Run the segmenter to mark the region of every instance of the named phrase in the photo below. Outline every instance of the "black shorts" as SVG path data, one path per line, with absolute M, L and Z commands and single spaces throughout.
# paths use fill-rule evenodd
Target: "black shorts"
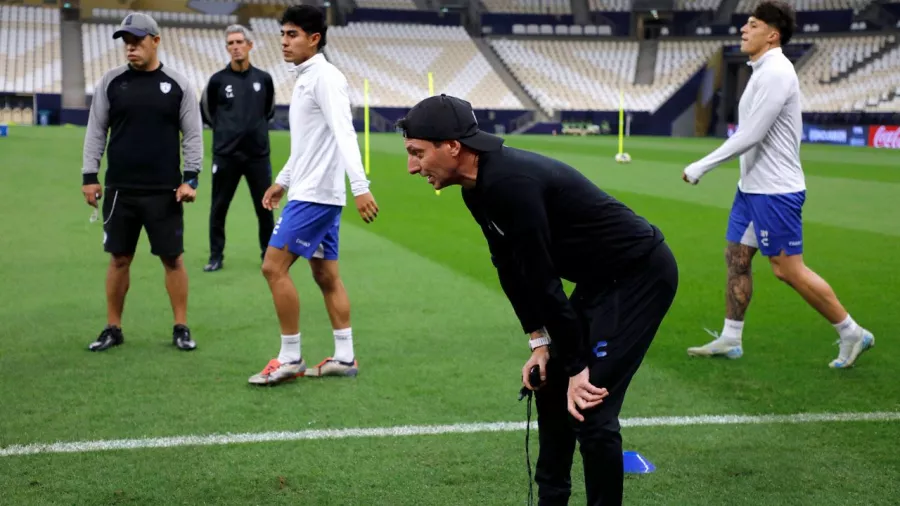
M 176 202 L 175 191 L 170 190 L 152 191 L 141 191 L 114 189 L 108 189 L 103 199 L 104 241 L 104 251 L 116 255 L 134 255 L 142 228 L 146 229 L 151 248 L 151 253 L 156 256 L 172 258 L 180 256 L 183 252 L 183 203 Z

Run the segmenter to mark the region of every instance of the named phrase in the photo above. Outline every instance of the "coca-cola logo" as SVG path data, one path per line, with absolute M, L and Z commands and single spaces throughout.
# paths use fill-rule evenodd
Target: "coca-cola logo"
M 869 126 L 869 146 L 876 148 L 900 149 L 900 127 L 896 126 L 891 126 L 882 125 L 878 126 Z

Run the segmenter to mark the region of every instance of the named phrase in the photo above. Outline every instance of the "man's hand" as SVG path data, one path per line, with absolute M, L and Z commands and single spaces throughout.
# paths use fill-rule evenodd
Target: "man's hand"
M 278 208 L 279 203 L 285 192 L 285 188 L 276 183 L 268 188 L 263 197 L 262 202 L 263 207 L 268 210 L 272 210 Z
M 543 385 L 546 380 L 546 368 L 549 357 L 549 348 L 546 346 L 540 346 L 533 351 L 530 358 L 523 367 L 522 374 L 523 384 L 530 390 L 537 390 Z M 541 383 L 540 385 L 531 385 L 528 378 L 532 367 L 536 365 L 539 366 Z
M 176 202 L 193 202 L 196 197 L 196 190 L 189 185 L 183 182 L 176 191 Z
M 689 184 L 695 185 L 699 183 L 699 178 L 695 176 L 691 176 L 690 173 L 691 166 L 684 169 L 682 176 L 683 181 Z
M 91 206 L 97 208 L 98 206 L 98 201 L 102 196 L 102 186 L 99 184 L 89 184 L 82 186 L 82 192 L 84 196 L 86 203 Z
M 567 398 L 569 412 L 574 418 L 580 422 L 584 421 L 584 417 L 578 411 L 592 408 L 600 404 L 605 397 L 608 396 L 608 391 L 604 388 L 599 388 L 591 384 L 589 380 L 589 370 L 586 366 L 581 372 L 574 376 L 570 377 Z
M 377 216 L 378 211 L 378 207 L 370 191 L 355 197 L 356 206 L 363 220 L 367 223 L 373 222 Z

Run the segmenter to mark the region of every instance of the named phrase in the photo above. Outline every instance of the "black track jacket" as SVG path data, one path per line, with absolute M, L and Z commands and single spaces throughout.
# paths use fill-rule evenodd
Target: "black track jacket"
M 244 72 L 235 71 L 230 65 L 212 75 L 202 94 L 201 105 L 203 121 L 213 129 L 213 157 L 226 157 L 247 160 L 255 160 L 268 157 L 270 153 L 268 122 L 274 115 L 275 106 L 273 81 L 270 74 L 252 65 Z

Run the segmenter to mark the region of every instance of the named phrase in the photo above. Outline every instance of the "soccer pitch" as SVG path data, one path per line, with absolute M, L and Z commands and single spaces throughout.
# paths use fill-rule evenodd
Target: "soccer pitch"
M 103 232 L 80 194 L 82 128 L 15 128 L 0 143 L 2 174 L 0 345 L 0 504 L 115 504 L 524 505 L 528 487 L 524 451 L 525 401 L 517 402 L 519 372 L 528 355 L 526 341 L 496 279 L 483 238 L 454 187 L 437 196 L 422 178 L 409 176 L 400 136 L 372 135 L 372 189 L 381 209 L 376 223 L 365 225 L 351 205 L 344 211 L 340 266 L 353 308 L 354 343 L 360 364 L 359 378 L 306 378 L 273 388 L 254 388 L 246 383 L 279 349 L 279 332 L 271 297 L 259 269 L 255 218 L 245 182 L 238 190 L 228 216 L 225 270 L 205 274 L 210 196 L 210 132 L 206 132 L 206 160 L 196 203 L 186 205 L 185 260 L 190 276 L 189 322 L 199 348 L 187 354 L 171 346 L 171 312 L 160 265 L 142 234 L 124 313 L 125 346 L 100 354 L 86 349 L 105 324 Z M 754 294 L 744 333 L 745 356 L 738 361 L 691 359 L 684 350 L 709 340 L 704 328 L 720 329 L 724 315 L 724 232 L 738 174 L 736 160 L 711 172 L 695 187 L 681 181 L 681 169 L 719 145 L 716 139 L 630 138 L 624 143 L 634 162 L 615 164 L 616 138 L 510 137 L 506 143 L 555 156 L 571 164 L 661 228 L 680 263 L 679 294 L 631 388 L 623 409 L 625 449 L 639 451 L 658 468 L 651 474 L 625 476 L 626 505 L 890 505 L 900 496 L 900 348 L 894 338 L 900 273 L 892 254 L 900 248 L 900 152 L 813 144 L 801 147 L 809 191 L 804 215 L 806 262 L 830 282 L 855 319 L 876 334 L 876 345 L 852 370 L 832 371 L 826 364 L 837 355 L 836 332 L 788 287 L 774 279 L 764 257 L 755 258 Z M 325 307 L 303 261 L 292 269 L 300 294 L 304 357 L 313 365 L 334 351 Z M 273 166 L 278 171 L 290 151 L 286 132 L 272 132 Z M 576 452 L 571 505 L 584 503 L 583 480 Z M 532 433 L 532 466 L 537 454 L 536 433 Z

